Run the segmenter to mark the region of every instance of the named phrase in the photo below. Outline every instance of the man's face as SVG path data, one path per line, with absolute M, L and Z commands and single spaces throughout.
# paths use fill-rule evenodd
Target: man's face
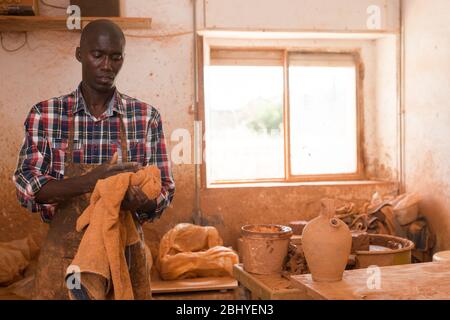
M 76 54 L 77 58 L 82 64 L 82 75 L 83 81 L 90 87 L 98 91 L 103 92 L 109 91 L 115 84 L 115 79 L 121 68 L 123 63 L 124 47 L 124 41 L 120 37 L 113 34 L 105 33 L 106 34 L 91 35 L 77 50 Z

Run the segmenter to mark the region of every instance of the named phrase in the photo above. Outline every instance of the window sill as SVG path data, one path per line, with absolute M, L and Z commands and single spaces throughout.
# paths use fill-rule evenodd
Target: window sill
M 343 181 L 313 181 L 291 182 L 269 182 L 247 183 L 237 183 L 215 184 L 211 184 L 207 185 L 207 189 L 219 189 L 242 188 L 261 188 L 284 187 L 306 187 L 329 186 L 353 186 L 384 185 L 397 184 L 397 181 L 368 180 L 345 180 Z

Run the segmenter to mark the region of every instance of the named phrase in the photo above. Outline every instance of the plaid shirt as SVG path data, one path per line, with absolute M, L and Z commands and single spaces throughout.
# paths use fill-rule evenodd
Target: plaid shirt
M 160 168 L 162 186 L 161 193 L 157 200 L 157 207 L 155 213 L 141 213 L 138 217 L 141 223 L 161 215 L 164 209 L 171 203 L 175 190 L 175 186 L 166 149 L 161 117 L 159 113 L 154 107 L 120 93 L 116 91 L 108 106 L 107 110 L 98 119 L 91 115 L 86 107 L 81 91 L 81 84 L 75 91 L 67 95 L 41 102 L 33 106 L 25 121 L 25 138 L 19 155 L 17 167 L 13 177 L 16 187 L 18 200 L 22 206 L 33 212 L 40 212 L 43 222 L 50 222 L 55 212 L 56 204 L 41 204 L 35 202 L 35 196 L 46 182 L 53 180 L 59 180 L 64 178 L 64 161 L 65 151 L 68 145 L 68 125 L 74 115 L 74 135 L 73 158 L 74 163 L 95 164 L 101 164 L 109 160 L 118 149 L 120 154 L 120 118 L 118 114 L 122 115 L 127 135 L 128 161 L 138 162 L 143 165 L 156 165 Z

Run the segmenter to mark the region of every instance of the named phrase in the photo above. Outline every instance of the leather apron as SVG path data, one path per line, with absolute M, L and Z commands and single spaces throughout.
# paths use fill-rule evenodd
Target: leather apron
M 88 206 L 91 193 L 74 197 L 58 205 L 50 224 L 46 240 L 40 252 L 35 278 L 35 283 L 33 295 L 33 299 L 46 300 L 65 300 L 69 299 L 68 289 L 65 281 L 66 271 L 75 256 L 84 233 L 76 231 L 76 223 L 78 218 Z M 141 238 L 140 242 L 126 248 L 125 252 L 135 299 L 151 299 L 150 276 L 150 271 L 148 267 L 144 244 L 142 226 L 134 219 L 138 231 Z M 73 116 L 69 128 L 69 135 L 67 151 L 65 155 L 64 172 L 64 179 L 84 175 L 100 164 L 73 163 L 74 125 L 75 116 Z M 127 141 L 124 121 L 120 115 L 120 142 L 123 162 L 127 161 Z

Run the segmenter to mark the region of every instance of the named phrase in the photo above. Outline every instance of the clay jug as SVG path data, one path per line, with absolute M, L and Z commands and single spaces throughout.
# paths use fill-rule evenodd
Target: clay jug
M 342 280 L 342 276 L 346 266 L 351 251 L 352 239 L 350 231 L 347 225 L 339 219 L 334 217 L 335 211 L 335 204 L 334 200 L 328 199 L 321 200 L 322 209 L 320 215 L 309 222 L 305 227 L 302 234 L 302 244 L 308 267 L 312 275 L 314 281 L 330 282 Z

